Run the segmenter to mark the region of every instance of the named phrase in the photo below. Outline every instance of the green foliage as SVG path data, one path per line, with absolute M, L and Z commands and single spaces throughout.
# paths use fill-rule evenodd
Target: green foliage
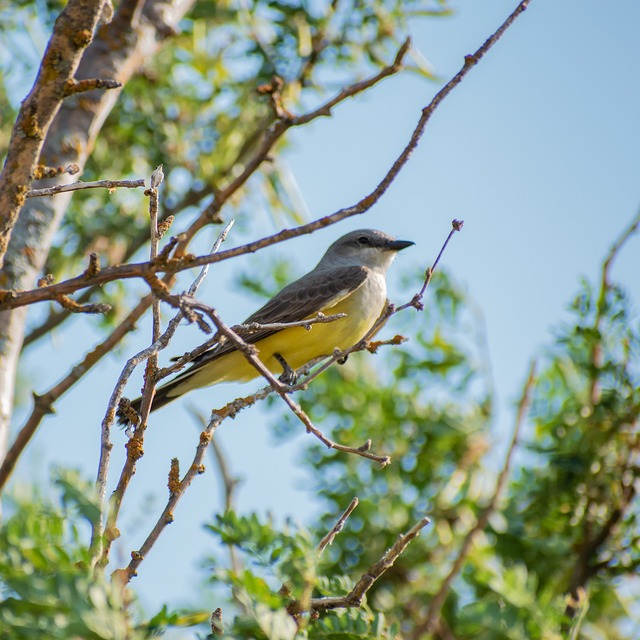
M 397 631 L 397 626 L 389 627 L 384 615 L 372 612 L 365 604 L 364 608 L 337 612 L 307 625 L 307 615 L 299 616 L 296 622 L 286 609 L 293 601 L 305 603 L 310 596 L 346 595 L 354 585 L 348 577 L 335 574 L 328 578 L 319 577 L 316 572 L 321 564 L 316 545 L 305 531 L 288 524 L 284 531 L 279 531 L 271 521 L 262 523 L 256 514 L 241 517 L 231 511 L 223 516 L 217 515 L 214 524 L 206 526 L 223 544 L 242 553 L 233 560 L 245 568 L 219 569 L 212 577 L 213 582 L 232 589 L 235 603 L 243 613 L 235 617 L 230 625 L 225 625 L 225 638 L 254 638 L 274 640 L 286 640 L 296 638 L 324 638 L 336 640 L 347 640 L 361 638 L 394 638 Z
M 178 613 L 170 611 L 165 607 L 146 624 L 136 624 L 137 613 L 131 606 L 132 592 L 107 578 L 100 570 L 92 570 L 91 551 L 84 541 L 89 539 L 91 528 L 98 520 L 100 512 L 93 485 L 72 471 L 57 471 L 53 483 L 60 501 L 58 505 L 40 494 L 22 495 L 6 506 L 8 513 L 0 527 L 0 640 L 31 640 L 55 638 L 79 638 L 95 640 L 142 640 L 156 635 L 168 627 L 187 627 L 202 623 L 210 615 L 197 612 Z
M 239 549 L 250 563 L 262 572 L 260 576 L 256 576 L 250 571 L 246 571 L 241 575 L 235 575 L 234 571 L 224 571 L 214 579 L 227 584 L 232 584 L 235 589 L 243 589 L 249 597 L 253 596 L 260 602 L 269 606 L 274 610 L 282 606 L 284 599 L 283 594 L 272 594 L 271 588 L 275 587 L 276 591 L 285 583 L 287 592 L 304 591 L 315 579 L 316 550 L 305 531 L 297 530 L 291 524 L 290 531 L 280 532 L 276 530 L 271 522 L 262 524 L 257 515 L 245 516 L 237 516 L 233 511 L 222 515 L 217 515 L 215 524 L 206 526 L 212 533 L 216 534 L 223 544 Z
M 82 543 L 82 530 L 94 523 L 99 513 L 92 488 L 75 474 L 67 473 L 59 475 L 57 483 L 62 503 L 58 506 L 37 495 L 18 499 L 0 528 L 0 639 L 61 638 L 79 637 L 96 639 L 141 638 L 146 636 L 132 629 L 122 590 L 91 570 L 89 549 Z
M 611 284 L 599 292 L 585 284 L 571 307 L 572 319 L 561 328 L 535 383 L 529 428 L 525 429 L 514 475 L 490 519 L 488 529 L 477 533 L 441 612 L 455 638 L 521 639 L 578 637 L 582 625 L 591 631 L 584 637 L 597 637 L 597 629 L 606 630 L 607 637 L 623 637 L 628 611 L 614 586 L 620 578 L 638 573 L 638 507 L 633 486 L 637 483 L 637 424 L 640 407 L 638 344 L 640 333 L 636 315 L 624 293 Z M 483 380 L 479 346 L 469 339 L 473 319 L 462 292 L 442 274 L 427 292 L 427 314 L 420 317 L 421 328 L 411 345 L 383 353 L 352 356 L 346 367 L 330 370 L 312 384 L 302 399 L 303 408 L 335 441 L 357 447 L 371 437 L 375 452 L 392 454 L 393 462 L 382 471 L 355 457 L 332 453 L 321 447 L 311 448 L 307 459 L 315 494 L 325 501 L 327 515 L 315 530 L 320 539 L 354 495 L 361 502 L 321 564 L 320 575 L 332 577 L 329 582 L 316 581 L 315 593 L 342 595 L 393 542 L 396 536 L 427 512 L 434 522 L 367 594 L 370 608 L 401 624 L 403 638 L 413 637 L 426 617 L 429 600 L 439 589 L 466 536 L 492 493 L 500 463 L 489 444 L 493 404 L 487 380 Z M 299 430 L 299 424 L 286 413 L 277 417 L 276 433 L 283 438 Z M 392 321 L 416 326 L 416 319 L 407 314 Z M 321 621 L 334 620 L 333 613 L 323 616 Z
M 425 314 L 408 311 L 393 318 L 386 329 L 411 334 L 410 344 L 351 356 L 346 366 L 329 369 L 298 399 L 313 421 L 339 443 L 359 447 L 371 438 L 375 452 L 391 454 L 393 463 L 382 470 L 361 459 L 310 445 L 304 462 L 313 494 L 327 514 L 307 530 L 251 515 L 219 514 L 208 528 L 232 558 L 228 566 L 216 556 L 213 581 L 229 595 L 225 638 L 417 639 L 429 636 L 424 627 L 436 595 L 446 594 L 439 618 L 441 637 L 490 640 L 624 637 L 635 608 L 625 604 L 621 588 L 640 568 L 639 508 L 637 499 L 640 397 L 640 334 L 637 315 L 626 295 L 603 275 L 599 290 L 584 282 L 571 307 L 571 315 L 540 362 L 532 404 L 509 479 L 485 526 L 467 545 L 468 537 L 492 498 L 504 451 L 493 441 L 497 418 L 476 321 L 463 291 L 440 272 L 427 290 Z M 283 105 L 298 113 L 317 106 L 338 85 L 349 83 L 389 62 L 403 37 L 408 15 L 446 15 L 447 3 L 350 0 L 346 2 L 226 2 L 198 2 L 174 39 L 127 85 L 104 127 L 83 176 L 85 180 L 147 175 L 160 163 L 165 164 L 164 214 L 177 214 L 181 230 L 216 189 L 224 189 L 244 168 L 275 118 L 268 97 L 256 91 L 276 74 L 283 78 Z M 0 528 L 0 638 L 143 638 L 206 621 L 203 611 L 173 611 L 166 607 L 142 624 L 128 593 L 91 568 L 90 533 L 100 514 L 91 486 L 71 472 L 57 476 L 58 504 L 38 495 L 15 498 Z M 111 263 L 127 260 L 144 246 L 147 236 L 147 204 L 138 192 L 76 194 L 46 268 L 57 277 L 84 269 L 84 254 L 95 250 Z M 64 2 L 0 2 L 0 154 L 5 153 L 13 117 L 38 63 L 22 25 L 47 31 Z M 268 210 L 279 222 L 300 221 L 304 208 L 283 164 L 276 161 L 285 143 L 273 149 L 274 160 L 252 176 L 244 200 L 229 201 L 224 213 L 237 215 L 239 229 L 249 229 L 257 212 Z M 289 614 L 286 607 L 313 597 L 345 595 L 398 537 L 427 513 L 433 521 L 368 592 L 362 607 L 324 613 L 318 620 Z M 319 557 L 316 546 L 355 495 L 361 502 L 331 546 Z M 283 438 L 301 429 L 296 419 L 277 406 L 276 435 Z M 273 283 L 240 278 L 241 285 L 257 294 L 270 295 Z M 286 265 L 279 263 L 274 278 L 277 287 L 289 278 Z M 116 284 L 99 295 L 122 299 L 124 290 Z M 461 562 L 445 593 L 446 578 L 458 557 Z M 413 294 L 423 274 L 406 282 Z

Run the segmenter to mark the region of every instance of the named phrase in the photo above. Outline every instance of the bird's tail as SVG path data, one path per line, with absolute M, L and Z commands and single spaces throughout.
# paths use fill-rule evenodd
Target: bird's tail
M 150 410 L 152 412 L 172 402 L 182 395 L 181 393 L 170 394 L 178 385 L 185 381 L 181 378 L 177 378 L 157 388 Z M 142 398 L 138 397 L 130 402 L 130 407 L 136 414 L 140 414 Z M 118 420 L 119 424 L 124 425 L 131 421 L 124 411 L 118 409 Z

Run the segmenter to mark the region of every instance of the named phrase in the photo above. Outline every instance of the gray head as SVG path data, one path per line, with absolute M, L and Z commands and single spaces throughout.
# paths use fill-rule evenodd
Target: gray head
M 410 241 L 398 240 L 382 231 L 369 229 L 364 229 L 351 232 L 336 240 L 328 249 L 315 269 L 333 268 L 340 266 L 365 266 L 373 270 L 385 273 L 396 256 L 397 252 L 414 244 Z

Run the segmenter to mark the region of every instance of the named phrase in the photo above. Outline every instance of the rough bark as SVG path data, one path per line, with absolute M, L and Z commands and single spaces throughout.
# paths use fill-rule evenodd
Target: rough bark
M 143 64 L 154 55 L 165 39 L 176 31 L 179 22 L 196 0 L 150 0 L 146 3 L 124 0 L 110 23 L 101 26 L 92 42 L 85 51 L 75 76 L 77 80 L 97 78 L 115 80 L 124 86 Z M 2 275 L 2 288 L 14 290 L 32 289 L 44 266 L 53 239 L 69 203 L 70 194 L 62 194 L 51 198 L 33 198 L 28 200 L 20 212 L 8 245 Z M 75 162 L 82 170 L 104 122 L 118 97 L 120 90 L 93 90 L 68 98 L 64 101 L 50 127 L 42 148 L 40 163 L 49 166 L 65 166 Z M 26 312 L 23 308 L 12 311 L 0 313 L 0 460 L 5 458 L 13 400 L 16 370 L 24 336 Z M 32 187 L 44 187 L 69 182 L 72 178 L 65 173 L 55 179 L 37 181 Z
M 0 178 L 0 267 L 2 267 L 11 234 L 25 200 L 25 195 L 33 178 L 37 176 L 38 160 L 51 124 L 70 89 L 84 49 L 90 43 L 99 19 L 103 12 L 105 0 L 70 0 L 56 21 L 39 69 L 34 85 L 22 104 L 12 132 L 6 160 Z

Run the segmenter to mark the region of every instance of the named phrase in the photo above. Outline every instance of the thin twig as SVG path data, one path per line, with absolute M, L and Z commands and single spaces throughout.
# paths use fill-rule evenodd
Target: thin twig
M 179 484 L 179 490 L 171 493 L 166 505 L 151 531 L 139 549 L 131 553 L 131 560 L 126 568 L 114 572 L 114 578 L 121 580 L 124 585 L 131 580 L 137 573 L 138 568 L 153 546 L 166 526 L 173 521 L 173 513 L 178 503 L 196 476 L 205 472 L 204 459 L 207 448 L 213 437 L 215 432 L 224 419 L 235 416 L 242 407 L 237 408 L 234 403 L 230 403 L 219 412 L 213 412 L 210 421 L 201 433 L 192 462 Z
M 512 438 L 506 454 L 503 466 L 498 476 L 495 488 L 489 502 L 481 511 L 474 526 L 467 533 L 449 572 L 443 581 L 438 591 L 431 601 L 424 620 L 416 626 L 413 634 L 414 638 L 422 638 L 435 630 L 443 606 L 449 593 L 453 581 L 462 568 L 471 548 L 474 539 L 477 534 L 485 529 L 501 495 L 509 475 L 513 454 L 518 443 L 519 435 L 531 402 L 532 393 L 535 382 L 536 365 L 532 361 L 518 406 Z
M 211 442 L 211 449 L 222 484 L 223 488 L 224 512 L 227 513 L 234 510 L 235 490 L 240 480 L 233 476 L 230 470 L 226 457 L 223 452 L 218 439 L 212 437 Z M 242 568 L 242 564 L 238 556 L 234 542 L 227 543 L 231 568 L 235 575 L 240 575 Z M 203 415 L 197 410 L 193 406 L 189 406 L 188 409 L 200 429 L 206 429 L 207 422 Z M 237 603 L 242 606 L 242 602 Z
M 258 357 L 256 347 L 245 342 L 232 328 L 225 325 L 215 310 L 194 300 L 192 306 L 204 312 L 214 323 L 219 332 L 226 336 L 245 357 L 249 362 L 271 385 L 273 389 L 284 401 L 291 410 L 305 426 L 308 433 L 311 433 L 329 448 L 356 455 L 376 461 L 383 467 L 390 463 L 390 456 L 382 456 L 371 453 L 365 446 L 359 448 L 349 447 L 335 442 L 325 436 L 313 423 L 297 402 L 292 399 L 289 394 L 289 387 L 284 385 L 277 379 Z
M 112 306 L 105 303 L 92 303 L 80 304 L 69 297 L 65 295 L 56 296 L 56 302 L 60 304 L 63 308 L 72 313 L 77 314 L 106 314 L 112 310 Z
M 612 246 L 603 264 L 601 282 L 601 290 L 604 290 L 609 287 L 609 277 L 611 268 L 614 261 L 627 241 L 637 232 L 640 227 L 640 211 L 638 211 L 629 225 L 617 239 Z
M 145 193 L 149 198 L 149 224 L 150 246 L 150 261 L 156 260 L 158 256 L 158 249 L 160 237 L 158 231 L 158 209 L 159 205 L 158 188 L 164 180 L 163 165 L 159 165 L 152 173 L 150 181 L 150 187 Z M 158 350 L 153 350 L 148 357 L 145 372 L 140 411 L 141 419 L 139 426 L 140 432 L 144 431 L 155 393 L 158 355 Z M 151 309 L 152 313 L 152 335 L 151 344 L 155 345 L 158 341 L 161 333 L 160 300 L 154 291 Z
M 25 195 L 26 198 L 52 196 L 61 193 L 89 189 L 104 188 L 112 191 L 118 188 L 140 188 L 145 186 L 145 179 L 137 179 L 135 180 L 103 180 L 87 182 L 80 181 L 68 184 L 61 184 L 53 187 L 29 190 Z
M 255 323 L 234 325 L 233 329 L 240 332 L 253 333 L 264 330 L 279 330 L 294 327 L 302 327 L 308 330 L 312 328 L 313 324 L 320 323 L 330 323 L 347 316 L 347 313 L 341 313 L 329 315 L 325 315 L 320 312 L 314 317 L 303 320 L 284 323 L 267 323 L 263 324 L 255 322 Z
M 0 467 L 0 491 L 4 488 L 20 456 L 33 437 L 43 418 L 53 412 L 55 402 L 86 374 L 130 332 L 135 328 L 137 322 L 147 309 L 151 300 L 149 294 L 139 302 L 105 340 L 89 351 L 80 362 L 76 364 L 63 379 L 43 394 L 39 395 L 34 394 L 35 401 L 33 410 L 8 451 Z M 102 442 L 102 448 L 106 447 L 110 450 L 111 444 L 107 441 Z
M 398 557 L 403 553 L 411 541 L 417 537 L 422 529 L 431 522 L 427 516 L 419 521 L 404 534 L 400 534 L 392 547 L 388 549 L 378 562 L 370 566 L 347 595 L 338 597 L 311 598 L 308 604 L 308 610 L 319 612 L 340 608 L 360 607 L 367 592 L 375 582 L 379 578 L 389 569 L 393 566 Z M 302 613 L 305 609 L 300 601 L 295 601 L 286 608 L 292 614 Z
M 55 294 L 68 293 L 96 284 L 103 284 L 116 279 L 147 278 L 149 274 L 157 272 L 176 273 L 185 269 L 225 260 L 235 256 L 253 252 L 276 243 L 321 229 L 345 219 L 368 211 L 382 196 L 407 162 L 418 144 L 432 115 L 442 102 L 495 44 L 529 4 L 530 0 L 522 0 L 505 22 L 485 42 L 473 55 L 467 55 L 462 68 L 436 95 L 422 113 L 408 143 L 377 186 L 357 203 L 309 223 L 292 229 L 288 229 L 254 242 L 210 256 L 160 263 L 145 263 L 122 265 L 105 269 L 101 273 L 100 282 L 86 282 L 81 275 L 58 284 L 32 291 L 16 292 L 6 292 L 0 298 L 0 310 L 13 308 L 49 299 Z M 265 159 L 268 154 L 261 147 L 240 176 L 221 192 L 223 203 L 229 198 L 228 191 L 235 192 Z M 185 233 L 185 243 L 219 211 L 217 198 L 207 208 Z M 267 132 L 262 143 L 268 150 L 292 123 L 305 118 L 301 116 L 293 120 L 280 120 Z M 316 117 L 322 115 L 322 109 L 316 109 Z M 242 177 L 242 183 L 236 183 Z
M 332 544 L 337 534 L 342 530 L 345 523 L 348 518 L 358 505 L 360 500 L 355 496 L 349 505 L 329 532 L 323 537 L 318 546 L 318 556 L 322 553 L 326 547 Z
M 128 380 L 136 366 L 168 345 L 183 317 L 183 312 L 179 311 L 169 322 L 165 331 L 154 344 L 135 355 L 127 362 L 112 393 L 101 427 L 101 449 L 97 477 L 96 481 L 100 503 L 104 502 L 111 449 L 110 432 L 116 415 L 116 411 Z M 136 457 L 141 450 L 140 440 L 142 433 L 134 433 L 134 437 L 127 443 L 128 454 L 109 512 L 108 522 L 110 527 L 115 526 L 123 496 L 129 481 L 135 469 Z M 102 541 L 102 521 L 94 531 L 92 537 L 92 547 L 94 551 L 94 562 L 101 555 L 103 564 L 107 562 L 110 549 L 110 539 L 101 549 Z M 216 251 L 227 236 L 234 223 L 233 219 L 219 235 L 211 250 Z M 193 295 L 202 282 L 208 270 L 205 265 L 188 290 Z

